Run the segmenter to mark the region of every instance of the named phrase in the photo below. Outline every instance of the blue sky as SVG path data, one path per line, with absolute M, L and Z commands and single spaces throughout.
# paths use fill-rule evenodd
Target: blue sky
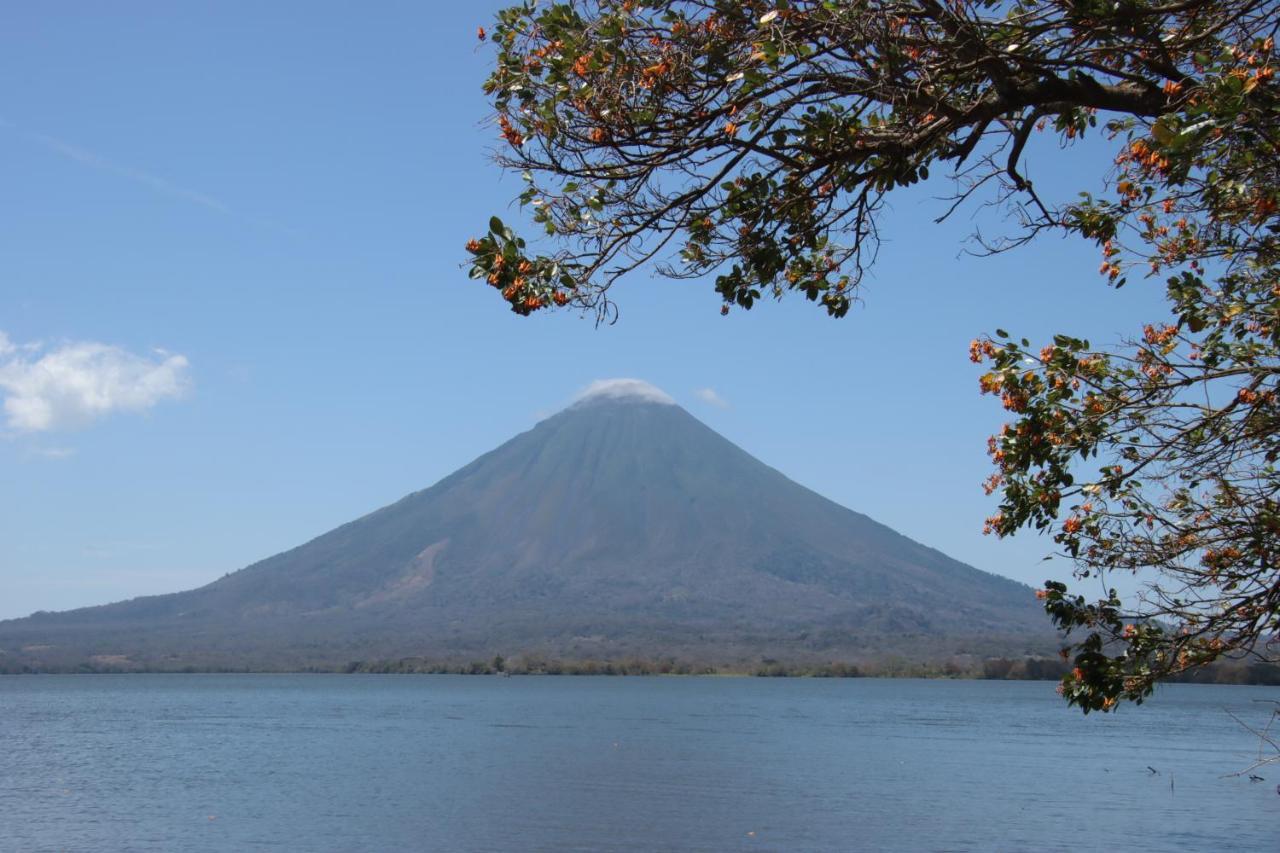
M 971 564 L 1034 584 L 1068 572 L 1065 563 L 1040 563 L 1050 543 L 1030 536 L 1001 542 L 980 535 L 994 502 L 982 494 L 985 438 L 1003 422 L 997 404 L 977 396 L 977 370 L 965 358 L 969 339 L 1000 326 L 1038 338 L 1059 330 L 1109 342 L 1159 315 L 1160 284 L 1137 281 L 1118 293 L 1103 285 L 1096 248 L 1056 237 L 996 259 L 959 256 L 975 215 L 995 229 L 1000 221 L 971 207 L 939 227 L 941 183 L 897 200 L 883 222 L 887 241 L 859 308 L 838 322 L 798 299 L 721 317 L 711 284 L 635 277 L 617 288 L 622 319 L 609 328 L 570 314 L 515 318 L 492 290 L 465 277 L 462 245 L 508 204 L 520 185 L 489 162 L 497 138 L 480 88 L 489 55 L 473 35 L 500 4 L 157 4 L 8 4 L 0 20 L 0 322 L 0 618 L 190 588 L 289 547 L 433 482 L 559 408 L 596 378 L 639 377 L 657 385 L 722 434 L 803 484 Z M 1041 188 L 1066 193 L 1101 164 L 1096 149 L 1032 167 Z

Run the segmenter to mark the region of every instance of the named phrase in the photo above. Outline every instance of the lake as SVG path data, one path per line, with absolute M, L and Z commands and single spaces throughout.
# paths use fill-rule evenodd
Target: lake
M 1248 767 L 1259 742 L 1226 713 L 1264 725 L 1274 688 L 1179 685 L 1164 688 L 1145 706 L 1087 718 L 1065 707 L 1049 683 L 851 679 L 820 679 L 253 675 L 0 676 L 0 851 L 707 850 L 789 851 L 1276 850 L 1280 845 L 1280 766 L 1259 770 L 1266 782 L 1222 776 Z

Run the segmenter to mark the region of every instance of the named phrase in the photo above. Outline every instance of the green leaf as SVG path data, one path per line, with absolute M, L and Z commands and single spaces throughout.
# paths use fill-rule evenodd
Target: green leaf
M 1178 135 L 1176 130 L 1170 126 L 1170 116 L 1162 116 L 1153 124 L 1151 133 L 1154 139 L 1161 145 L 1167 145 Z

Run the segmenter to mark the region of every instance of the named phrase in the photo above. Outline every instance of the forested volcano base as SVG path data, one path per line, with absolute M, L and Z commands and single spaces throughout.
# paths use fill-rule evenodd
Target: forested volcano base
M 630 634 L 620 636 L 580 633 L 546 637 L 537 644 L 521 644 L 528 631 L 515 624 L 505 643 L 501 638 L 448 645 L 435 641 L 414 645 L 404 637 L 366 636 L 361 642 L 341 645 L 326 641 L 324 630 L 308 635 L 282 621 L 277 634 L 222 639 L 215 643 L 209 633 L 197 630 L 186 636 L 173 632 L 148 631 L 111 633 L 87 625 L 83 633 L 57 632 L 57 643 L 43 641 L 36 635 L 0 650 L 0 672 L 466 672 L 502 657 L 512 672 L 547 673 L 609 672 L 754 674 L 759 669 L 781 669 L 780 674 L 812 674 L 835 667 L 873 675 L 953 675 L 980 671 L 984 660 L 999 659 L 1058 662 L 1058 638 L 1047 630 L 1038 634 L 939 637 L 921 633 L 892 635 L 831 631 L 781 638 L 743 632 L 688 634 L 676 626 L 634 625 Z

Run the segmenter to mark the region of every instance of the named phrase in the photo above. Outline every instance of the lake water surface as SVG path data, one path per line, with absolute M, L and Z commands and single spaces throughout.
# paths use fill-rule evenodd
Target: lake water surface
M 965 850 L 1268 851 L 1280 849 L 1280 765 L 1260 771 L 1265 783 L 1221 776 L 1248 767 L 1259 743 L 1226 713 L 1263 725 L 1272 688 L 1168 686 L 1144 707 L 1086 718 L 1062 705 L 1049 683 L 817 679 L 395 676 L 129 675 L 0 677 L 0 851 L 704 850 Z

